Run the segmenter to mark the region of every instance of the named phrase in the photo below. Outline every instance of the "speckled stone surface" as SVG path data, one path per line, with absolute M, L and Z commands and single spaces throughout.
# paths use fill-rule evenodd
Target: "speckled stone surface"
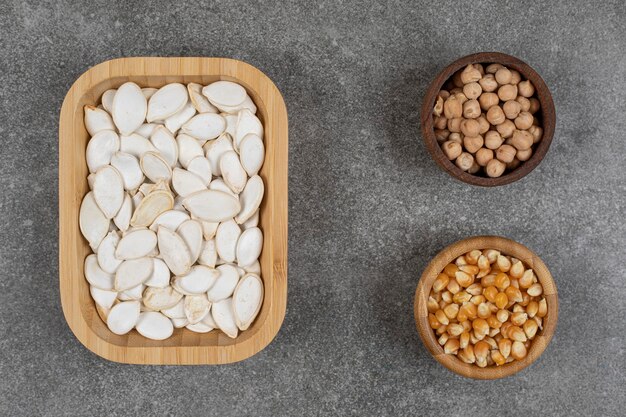
M 626 408 L 626 222 L 626 102 L 624 92 L 626 76 L 626 7 L 624 3 L 491 1 L 389 2 L 314 1 L 286 2 L 230 1 L 212 2 L 35 1 L 7 0 L 0 2 L 0 136 L 3 144 L 0 170 L 0 416 L 253 415 L 398 415 L 485 416 L 508 415 L 619 416 Z M 65 94 L 75 79 L 91 66 L 116 56 L 226 56 L 245 60 L 265 72 L 281 89 L 288 107 L 290 127 L 289 230 L 289 296 L 286 320 L 274 343 L 245 362 L 221 367 L 161 367 L 120 365 L 103 360 L 85 349 L 73 336 L 61 313 L 58 285 L 57 133 L 59 111 Z M 433 360 L 420 341 L 412 317 L 413 294 L 421 272 L 431 257 L 452 241 L 478 234 L 498 234 L 520 241 L 540 254 L 555 276 L 560 296 L 560 321 L 553 342 L 535 365 L 506 380 L 483 382 L 456 377 Z M 529 62 L 544 78 L 554 95 L 558 118 L 554 142 L 544 162 L 527 178 L 499 189 L 481 189 L 457 182 L 435 166 L 418 134 L 421 98 L 436 72 L 461 55 L 486 50 L 504 51 Z

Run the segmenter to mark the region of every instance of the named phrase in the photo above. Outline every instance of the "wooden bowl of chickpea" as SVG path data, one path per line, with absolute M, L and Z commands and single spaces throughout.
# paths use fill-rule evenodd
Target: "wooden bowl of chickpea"
M 512 375 L 532 364 L 543 352 L 549 343 L 555 331 L 558 318 L 558 299 L 556 285 L 547 267 L 536 254 L 521 244 L 506 238 L 494 236 L 478 236 L 459 241 L 447 247 L 434 257 L 423 273 L 417 288 L 414 301 L 414 315 L 417 329 L 424 344 L 437 361 L 452 371 L 463 376 L 478 379 L 497 379 Z
M 527 175 L 541 162 L 548 150 L 553 137 L 556 119 L 553 101 L 549 89 L 536 71 L 519 59 L 502 53 L 489 52 L 469 55 L 459 59 L 443 69 L 432 82 L 427 92 L 422 106 L 421 119 L 423 138 L 430 153 L 439 166 L 455 178 L 470 184 L 482 186 L 497 186 L 511 183 Z

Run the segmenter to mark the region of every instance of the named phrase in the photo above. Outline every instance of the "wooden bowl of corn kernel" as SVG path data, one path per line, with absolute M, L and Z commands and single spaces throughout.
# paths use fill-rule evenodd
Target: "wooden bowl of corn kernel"
M 416 326 L 424 344 L 437 361 L 452 371 L 463 376 L 478 379 L 499 379 L 514 374 L 530 365 L 541 355 L 549 343 L 555 331 L 558 318 L 558 299 L 556 285 L 546 266 L 537 255 L 520 243 L 499 236 L 478 236 L 459 241 L 447 247 L 434 257 L 423 272 L 415 294 L 414 311 Z

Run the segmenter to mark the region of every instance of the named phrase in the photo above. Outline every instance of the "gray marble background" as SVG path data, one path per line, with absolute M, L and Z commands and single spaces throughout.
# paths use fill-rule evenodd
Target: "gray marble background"
M 626 7 L 623 2 L 440 1 L 408 2 L 309 1 L 291 2 L 226 1 L 216 2 L 35 1 L 3 0 L 0 4 L 0 182 L 0 416 L 67 415 L 430 415 L 434 416 L 509 415 L 624 416 L 626 375 L 626 231 L 625 214 L 626 94 Z M 65 93 L 80 74 L 97 63 L 117 56 L 227 56 L 247 61 L 270 76 L 285 96 L 290 121 L 289 208 L 289 300 L 284 326 L 272 344 L 251 359 L 229 366 L 161 367 L 120 365 L 101 359 L 84 348 L 71 333 L 61 313 L 58 285 L 58 116 Z M 555 337 L 543 356 L 530 368 L 505 380 L 482 382 L 456 377 L 433 360 L 420 341 L 412 317 L 413 294 L 422 269 L 441 248 L 459 239 L 478 234 L 499 234 L 522 242 L 540 254 L 555 276 L 560 296 L 560 321 Z M 419 134 L 419 106 L 428 83 L 445 64 L 468 53 L 491 50 L 509 53 L 527 61 L 542 75 L 553 93 L 558 116 L 556 135 L 546 159 L 532 174 L 511 186 L 484 190 L 459 183 L 438 169 L 429 156 Z

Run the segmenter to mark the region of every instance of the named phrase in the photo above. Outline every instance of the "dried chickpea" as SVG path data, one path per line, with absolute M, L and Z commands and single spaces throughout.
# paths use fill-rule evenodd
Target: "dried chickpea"
M 475 174 L 481 169 L 480 165 L 477 164 L 475 160 L 474 161 L 472 164 L 472 166 L 466 171 L 470 174 Z
M 514 70 L 510 70 L 511 72 L 511 79 L 510 84 L 515 85 L 517 85 L 521 80 L 521 75 L 518 71 Z
M 438 97 L 440 97 L 444 100 L 446 100 L 450 95 L 450 93 L 446 90 L 440 90 L 438 94 Z
M 461 79 L 461 75 L 462 71 L 460 70 L 453 75 L 451 82 L 452 81 L 453 86 L 457 88 L 458 89 L 462 88 L 464 84 Z M 452 91 L 451 89 L 451 93 L 452 95 Z
M 505 67 L 500 67 L 495 73 L 495 78 L 499 85 L 509 84 L 511 80 L 511 73 L 509 69 Z
M 504 144 L 506 145 L 504 145 L 500 146 L 496 151 L 496 158 L 500 161 L 506 163 L 511 162 L 514 158 L 517 151 L 516 150 L 513 146 Z
M 493 74 L 485 74 L 478 82 L 483 92 L 492 92 L 497 90 L 498 86 L 498 84 Z
M 453 141 L 447 141 L 442 144 L 441 148 L 444 153 L 449 160 L 455 160 L 462 152 L 462 148 L 461 144 Z
M 530 100 L 527 98 L 522 96 L 518 96 L 515 100 L 520 104 L 521 111 L 529 111 L 530 107 Z
M 533 142 L 534 144 L 538 143 L 541 139 L 543 134 L 543 130 L 540 126 L 533 125 L 528 129 L 529 133 L 533 136 Z
M 514 160 L 509 163 L 506 164 L 506 169 L 510 170 L 511 171 L 516 169 L 521 163 L 521 162 L 518 158 L 514 158 Z
M 486 173 L 489 177 L 494 178 L 500 177 L 504 172 L 506 167 L 504 163 L 497 159 L 492 159 L 492 160 L 488 162 L 487 166 L 485 168 Z
M 485 69 L 486 73 L 489 74 L 495 74 L 499 69 L 504 68 L 504 66 L 500 64 L 496 63 L 495 63 L 488 65 Z
M 474 65 L 470 64 L 460 73 L 460 79 L 463 85 L 479 81 L 482 77 L 480 71 Z
M 516 152 L 516 157 L 518 160 L 523 162 L 529 160 L 533 153 L 532 147 L 528 149 L 524 150 L 518 150 L 517 154 Z
M 463 117 L 467 119 L 474 119 L 478 118 L 481 114 L 481 109 L 478 101 L 474 99 L 471 99 L 463 103 Z
M 495 125 L 499 125 L 505 122 L 506 118 L 504 113 L 501 107 L 497 105 L 493 105 L 495 106 L 492 106 L 487 110 L 486 117 L 490 124 Z
M 505 115 L 507 119 L 515 119 L 519 114 L 521 110 L 521 106 L 520 103 L 514 100 L 509 100 L 504 103 L 502 107 Z
M 472 166 L 474 161 L 474 157 L 469 153 L 465 152 L 462 152 L 456 159 L 455 163 L 461 170 L 466 171 Z
M 458 95 L 452 95 L 445 101 L 443 106 L 444 112 L 444 116 L 448 119 L 458 118 L 462 117 L 463 109 L 463 102 L 459 99 Z
M 480 127 L 479 130 L 479 134 L 483 135 L 484 134 L 489 130 L 491 126 L 487 120 L 484 114 L 482 114 L 476 119 L 478 122 Z
M 483 65 L 479 63 L 475 63 L 474 66 L 480 73 L 482 77 L 483 75 L 484 77 L 485 71 Z
M 456 132 L 451 132 L 449 136 L 448 137 L 448 141 L 455 142 L 461 144 L 462 144 L 462 136 L 460 133 Z
M 500 100 L 504 102 L 511 100 L 514 100 L 517 96 L 518 95 L 517 86 L 508 84 L 507 85 L 503 85 L 498 89 L 497 94 Z
M 488 110 L 492 107 L 498 105 L 500 100 L 497 94 L 492 92 L 482 93 L 481 95 L 478 99 L 480 106 L 483 111 L 487 111 Z
M 463 135 L 472 137 L 475 136 L 479 135 L 480 129 L 480 125 L 478 121 L 473 119 L 464 119 L 461 123 L 460 125 L 461 131 Z
M 433 115 L 436 116 L 441 116 L 441 115 L 443 111 L 444 103 L 444 99 L 440 96 L 438 96 L 435 103 L 433 111 Z
M 465 136 L 463 140 L 463 144 L 466 151 L 473 154 L 477 152 L 477 151 L 483 147 L 484 141 L 483 137 L 479 135 L 475 136 Z
M 480 84 L 477 82 L 472 82 L 463 86 L 463 92 L 468 99 L 473 100 L 471 99 L 476 99 L 480 96 L 482 92 L 482 88 Z
M 530 103 L 530 107 L 528 111 L 529 112 L 532 114 L 536 113 L 540 108 L 540 105 L 539 100 L 533 97 L 529 99 Z
M 496 129 L 504 139 L 511 137 L 516 128 L 516 127 L 513 121 L 506 119 L 508 120 L 505 120 L 500 124 L 496 126 Z
M 502 144 L 504 140 L 498 132 L 494 130 L 489 130 L 491 131 L 486 132 L 484 137 L 485 145 L 488 149 L 495 150 L 499 148 Z
M 528 98 L 532 97 L 535 92 L 535 89 L 532 83 L 528 80 L 524 81 L 519 82 L 518 87 L 519 95 Z
M 464 119 L 461 117 L 456 117 L 458 118 L 447 119 L 447 127 L 450 132 L 456 133 L 460 133 L 461 131 L 460 127 L 461 123 Z
M 475 159 L 478 165 L 485 167 L 494 157 L 494 155 L 493 150 L 486 148 L 482 148 L 477 151 L 475 155 Z
M 514 146 L 516 149 L 524 151 L 532 148 L 533 141 L 533 137 L 528 131 L 524 130 L 518 130 L 516 129 L 513 134 L 509 141 L 508 141 L 510 145 Z
M 530 128 L 533 124 L 534 119 L 531 113 L 529 112 L 520 112 L 520 114 L 516 117 L 514 121 L 517 128 L 521 130 L 526 130 Z
M 446 129 L 447 127 L 447 119 L 444 117 L 435 117 L 433 120 L 433 127 L 436 129 Z

